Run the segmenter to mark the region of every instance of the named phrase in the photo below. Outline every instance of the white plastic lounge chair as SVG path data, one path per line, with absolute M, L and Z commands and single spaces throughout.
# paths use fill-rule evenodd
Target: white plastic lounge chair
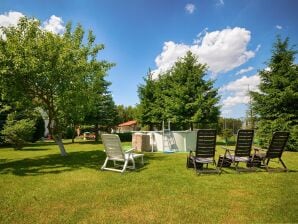
M 102 167 L 101 166 L 101 170 L 108 170 L 112 171 L 121 172 L 121 173 L 125 172 L 126 168 L 135 169 L 135 159 L 137 158 L 141 158 L 142 164 L 144 164 L 143 159 L 143 154 L 137 154 L 133 153 L 134 148 L 124 152 L 122 148 L 121 142 L 119 136 L 115 134 L 102 134 L 101 137 L 102 140 L 105 148 L 105 152 L 107 156 L 105 161 Z M 109 160 L 111 160 L 114 162 L 114 166 L 115 168 L 108 168 L 107 165 Z M 123 165 L 117 164 L 117 162 L 121 162 L 125 163 Z M 117 167 L 122 167 L 122 169 L 116 169 L 116 166 Z M 128 165 L 129 162 L 133 163 L 131 164 L 133 165 Z

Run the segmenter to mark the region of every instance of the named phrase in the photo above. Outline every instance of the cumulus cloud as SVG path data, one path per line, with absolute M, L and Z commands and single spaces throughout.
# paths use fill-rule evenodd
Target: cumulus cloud
M 254 67 L 250 66 L 248 68 L 242 69 L 235 74 L 238 75 L 246 73 L 254 69 Z
M 65 31 L 65 27 L 64 27 L 62 18 L 54 15 L 52 15 L 49 19 L 44 22 L 43 23 L 42 29 L 52 32 L 56 34 L 60 34 L 64 32 Z M 15 26 L 17 25 L 20 19 L 20 18 L 25 16 L 23 13 L 14 11 L 10 11 L 10 12 L 0 15 L 0 27 L 4 27 Z M 0 37 L 1 35 L 1 29 L 0 31 Z
M 257 74 L 254 75 L 249 77 L 245 76 L 242 77 L 225 85 L 219 89 L 220 93 L 226 96 L 223 100 L 222 102 L 224 110 L 225 109 L 230 108 L 238 104 L 246 104 L 248 103 L 250 98 L 248 94 L 248 91 L 259 91 L 258 86 L 260 83 L 260 76 Z
M 11 11 L 12 12 L 5 13 L 1 15 L 0 16 L 0 28 L 1 26 L 3 27 L 16 26 L 18 22 L 21 17 L 25 17 L 24 16 L 23 14 L 19 12 Z
M 61 17 L 58 17 L 54 15 L 52 15 L 49 20 L 45 21 L 43 24 L 43 28 L 48 31 L 52 32 L 56 34 L 60 34 L 64 32 L 65 30 L 65 28 L 63 24 L 64 23 Z
M 244 28 L 236 27 L 234 28 L 227 28 L 220 31 L 207 32 L 207 29 L 204 30 L 205 34 L 202 38 L 202 33 L 197 36 L 199 36 L 197 41 L 190 45 L 180 43 L 176 43 L 172 41 L 165 42 L 161 54 L 156 57 L 155 61 L 157 68 L 154 72 L 160 74 L 160 73 L 169 69 L 179 57 L 183 57 L 188 50 L 198 56 L 200 63 L 206 63 L 208 66 L 210 71 L 215 75 L 233 70 L 246 62 L 255 56 L 255 52 L 247 49 L 248 44 L 251 38 L 251 33 Z
M 283 28 L 281 25 L 276 25 L 276 28 L 280 30 Z
M 196 8 L 194 4 L 193 4 L 187 3 L 189 4 L 186 4 L 185 8 L 186 12 L 190 14 L 194 13 L 194 12 Z

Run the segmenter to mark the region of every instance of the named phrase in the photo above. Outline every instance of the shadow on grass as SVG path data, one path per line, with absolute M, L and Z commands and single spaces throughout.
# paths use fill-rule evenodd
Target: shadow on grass
M 1 160 L 0 169 L 0 174 L 11 174 L 19 176 L 33 176 L 47 174 L 57 174 L 69 171 L 72 171 L 84 168 L 99 170 L 105 161 L 106 155 L 103 151 L 95 150 L 97 151 L 69 152 L 67 157 L 63 157 L 59 154 L 54 154 L 46 156 L 41 157 L 29 158 L 18 160 L 9 161 L 5 160 Z M 145 167 L 149 164 L 147 155 L 144 159 L 144 163 L 145 162 L 143 166 L 136 160 L 136 169 L 134 172 L 140 172 L 141 170 L 148 169 Z
M 16 175 L 21 176 L 49 174 L 53 174 L 76 170 L 83 168 L 98 169 L 100 168 L 104 161 L 106 156 L 104 152 L 100 151 L 89 151 L 85 152 L 70 152 L 67 157 L 63 157 L 59 154 L 54 154 L 42 157 L 28 158 L 15 161 L 5 162 L 0 164 L 0 174 L 6 174 L 10 173 Z

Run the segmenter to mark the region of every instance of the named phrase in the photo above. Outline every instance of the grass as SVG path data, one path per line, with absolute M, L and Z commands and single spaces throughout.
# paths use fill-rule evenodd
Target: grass
M 146 223 L 298 223 L 298 217 L 298 153 L 290 152 L 285 152 L 283 158 L 290 171 L 286 173 L 282 172 L 268 173 L 262 170 L 255 172 L 236 173 L 233 169 L 226 168 L 222 175 L 212 174 L 197 176 L 192 169 L 185 169 L 186 153 L 165 154 L 161 153 L 145 153 L 145 165 L 134 171 L 130 171 L 123 174 L 99 170 L 105 158 L 102 144 L 80 143 L 71 144 L 67 141 L 65 146 L 70 156 L 64 158 L 60 156 L 57 146 L 52 143 L 33 144 L 20 151 L 15 151 L 10 148 L 0 148 L 0 223 Z M 218 153 L 222 152 L 218 147 Z

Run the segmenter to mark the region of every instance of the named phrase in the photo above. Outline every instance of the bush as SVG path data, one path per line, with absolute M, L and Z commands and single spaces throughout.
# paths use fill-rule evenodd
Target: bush
M 222 133 L 222 136 L 226 144 L 228 144 L 228 142 L 229 138 L 233 136 L 233 131 L 230 129 L 224 129 Z
M 26 142 L 30 141 L 35 130 L 35 122 L 32 120 L 28 119 L 24 119 L 16 121 L 12 119 L 12 116 L 8 116 L 7 122 L 4 126 L 3 130 L 1 132 L 4 136 L 6 142 L 12 144 L 13 148 L 17 150 L 19 150 L 23 148 Z

